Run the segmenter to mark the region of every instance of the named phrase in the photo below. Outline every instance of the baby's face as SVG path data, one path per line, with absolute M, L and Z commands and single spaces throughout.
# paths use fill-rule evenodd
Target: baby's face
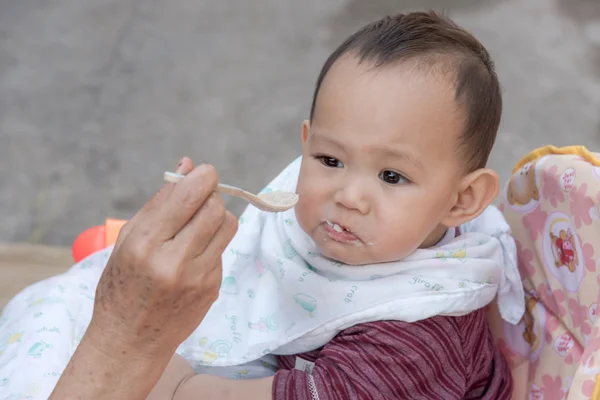
M 352 265 L 386 262 L 401 259 L 420 247 L 432 247 L 441 237 L 447 228 L 440 224 L 455 202 L 459 184 L 465 171 L 455 147 L 463 129 L 463 114 L 454 100 L 454 88 L 436 74 L 418 72 L 408 66 L 370 69 L 358 65 L 352 57 L 338 61 L 329 72 L 321 87 L 312 123 L 306 121 L 303 126 L 303 158 L 298 185 L 299 202 L 295 210 L 300 226 L 315 242 L 324 256 Z

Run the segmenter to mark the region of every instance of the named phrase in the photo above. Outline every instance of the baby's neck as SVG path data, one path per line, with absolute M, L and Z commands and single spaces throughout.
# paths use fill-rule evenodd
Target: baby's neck
M 419 248 L 423 249 L 428 248 L 430 248 L 436 245 L 443 239 L 447 232 L 449 228 L 445 226 L 441 225 L 438 225 L 434 230 L 422 244 Z

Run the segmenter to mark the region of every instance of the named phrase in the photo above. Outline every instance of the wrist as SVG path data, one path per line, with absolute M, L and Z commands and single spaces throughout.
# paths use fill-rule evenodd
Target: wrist
M 84 393 L 87 400 L 112 399 L 116 400 L 125 399 L 139 399 L 146 398 L 160 377 L 169 361 L 169 357 L 157 358 L 150 358 L 143 354 L 133 354 L 130 349 L 116 346 L 108 352 L 103 343 L 101 347 L 86 333 L 71 359 L 49 399 L 63 400 L 80 399 Z
M 85 341 L 107 357 L 115 361 L 124 360 L 128 363 L 151 364 L 156 360 L 163 360 L 166 366 L 177 349 L 176 345 L 170 346 L 167 344 L 154 341 L 150 343 L 134 333 L 123 332 L 122 329 L 113 329 L 105 324 L 96 324 L 93 318 L 84 336 Z

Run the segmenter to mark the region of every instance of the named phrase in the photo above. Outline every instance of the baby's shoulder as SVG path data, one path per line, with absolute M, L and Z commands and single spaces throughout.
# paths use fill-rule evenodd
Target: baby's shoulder
M 487 340 L 489 331 L 486 314 L 482 308 L 462 316 L 437 316 L 414 322 L 397 321 L 393 320 L 375 321 L 357 325 L 342 332 L 339 337 L 360 337 L 362 343 L 369 343 L 376 344 L 380 343 L 405 345 L 407 339 L 425 343 L 438 343 L 440 347 L 449 346 L 457 347 L 472 346 L 474 341 L 481 340 Z

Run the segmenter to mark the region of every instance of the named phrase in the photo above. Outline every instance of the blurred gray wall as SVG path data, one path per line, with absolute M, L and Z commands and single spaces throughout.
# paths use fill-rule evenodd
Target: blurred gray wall
M 549 143 L 557 145 L 582 144 L 600 150 L 600 3 L 592 0 L 250 0 L 51 0 L 7 0 L 0 3 L 0 241 L 22 241 L 69 245 L 78 233 L 90 226 L 102 223 L 106 216 L 128 218 L 160 187 L 163 170 L 172 169 L 181 155 L 216 165 L 223 181 L 256 191 L 300 152 L 300 123 L 307 116 L 315 78 L 327 55 L 349 34 L 360 26 L 386 14 L 426 8 L 446 9 L 449 15 L 477 35 L 488 46 L 495 59 L 504 90 L 505 115 L 491 165 L 507 180 L 512 164 L 532 148 Z M 238 214 L 245 204 L 232 199 L 228 206 Z

